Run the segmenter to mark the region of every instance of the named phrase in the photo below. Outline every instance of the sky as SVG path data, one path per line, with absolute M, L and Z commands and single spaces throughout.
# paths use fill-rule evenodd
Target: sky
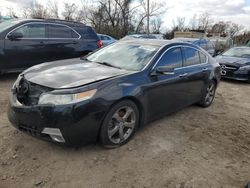
M 166 8 L 166 12 L 162 15 L 163 25 L 162 30 L 170 29 L 173 25 L 173 21 L 178 17 L 186 17 L 186 24 L 189 24 L 189 20 L 193 17 L 194 14 L 198 15 L 206 12 L 210 14 L 210 16 L 214 22 L 223 21 L 231 21 L 243 25 L 246 29 L 250 29 L 250 0 L 149 0 L 152 1 L 163 3 Z M 3 15 L 9 10 L 6 8 L 11 8 L 16 11 L 20 12 L 20 8 L 24 7 L 28 4 L 32 2 L 32 0 L 0 0 L 0 11 Z M 81 0 L 54 0 L 57 1 L 59 6 L 59 10 L 63 8 L 64 2 L 74 3 L 79 4 Z M 46 4 L 49 0 L 37 0 L 39 3 Z

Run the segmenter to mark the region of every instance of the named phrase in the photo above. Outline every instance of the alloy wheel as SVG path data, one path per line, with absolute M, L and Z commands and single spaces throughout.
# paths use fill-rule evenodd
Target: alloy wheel
M 115 144 L 120 144 L 126 141 L 130 136 L 133 132 L 135 128 L 136 122 L 136 114 L 134 110 L 130 107 L 129 106 L 125 106 L 118 109 L 113 115 L 108 125 L 108 136 L 110 141 Z
M 215 96 L 215 84 L 214 83 L 210 83 L 207 88 L 206 97 L 205 98 L 205 102 L 207 105 L 212 103 L 213 100 Z

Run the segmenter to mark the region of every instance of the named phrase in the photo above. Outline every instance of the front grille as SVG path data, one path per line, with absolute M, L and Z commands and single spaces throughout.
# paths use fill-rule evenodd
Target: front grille
M 42 93 L 47 92 L 52 90 L 52 89 L 45 87 L 29 82 L 23 77 L 20 81 L 19 83 L 16 87 L 17 100 L 22 104 L 27 106 L 36 105 L 38 104 L 39 98 Z
M 233 72 L 239 69 L 238 68 L 238 67 L 233 65 L 223 64 L 221 64 L 221 66 L 222 70 L 229 71 L 229 72 Z
M 36 126 L 29 126 L 21 124 L 22 125 L 18 125 L 20 126 L 18 127 L 20 131 L 22 131 L 34 136 L 40 136 L 40 132 Z

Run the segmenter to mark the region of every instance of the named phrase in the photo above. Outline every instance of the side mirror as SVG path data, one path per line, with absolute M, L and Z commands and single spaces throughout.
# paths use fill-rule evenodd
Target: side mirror
M 11 40 L 15 40 L 23 38 L 23 34 L 19 32 L 15 32 L 11 33 L 6 37 Z
M 174 73 L 174 68 L 166 66 L 158 66 L 160 67 L 156 67 L 155 72 L 154 70 L 153 75 L 161 74 L 168 75 L 173 75 Z

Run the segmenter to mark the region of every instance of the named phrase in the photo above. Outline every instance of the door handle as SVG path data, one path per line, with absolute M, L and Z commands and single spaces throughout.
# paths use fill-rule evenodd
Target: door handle
M 185 74 L 180 74 L 179 76 L 180 78 L 185 77 L 189 74 L 187 73 L 183 73 Z
M 202 71 L 204 72 L 208 70 L 208 68 L 203 68 Z

